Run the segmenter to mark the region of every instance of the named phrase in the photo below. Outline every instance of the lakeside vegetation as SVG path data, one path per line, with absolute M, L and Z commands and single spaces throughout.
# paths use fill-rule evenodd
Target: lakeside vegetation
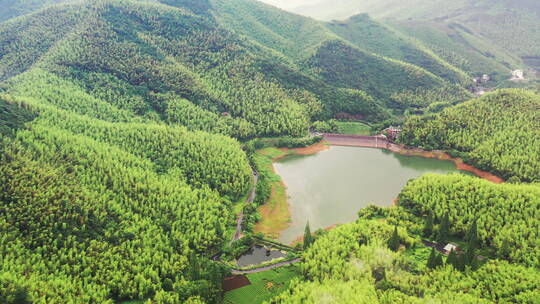
M 361 122 L 349 122 L 343 121 L 345 122 L 337 122 L 337 133 L 343 134 L 360 135 L 371 135 L 371 127 Z
M 291 150 L 286 151 L 271 147 L 257 150 L 253 156 L 253 161 L 260 177 L 257 188 L 257 195 L 255 200 L 256 206 L 251 206 L 247 207 L 249 216 L 246 219 L 246 228 L 257 233 L 263 233 L 268 236 L 273 238 L 277 238 L 282 230 L 288 227 L 291 215 L 289 209 L 286 187 L 282 181 L 280 176 L 275 173 L 273 165 L 274 160 L 294 154 Z
M 344 22 L 325 23 L 288 13 L 252 0 L 82 0 L 9 0 L 0 15 L 0 265 L 0 303 L 159 303 L 316 303 L 322 301 L 345 303 L 535 303 L 540 297 L 539 207 L 540 197 L 540 95 L 532 90 L 502 90 L 468 102 L 470 76 L 485 66 L 503 76 L 516 61 L 504 49 L 527 55 L 537 47 L 534 43 L 505 44 L 488 55 L 486 40 L 468 37 L 466 28 L 457 29 L 474 49 L 475 57 L 460 47 L 441 49 L 445 42 L 426 45 L 363 15 Z M 508 180 L 500 186 L 473 177 L 427 175 L 406 184 L 396 208 L 364 208 L 355 222 L 312 234 L 307 224 L 300 264 L 248 275 L 253 284 L 223 295 L 221 282 L 231 274 L 231 267 L 216 257 L 232 260 L 256 242 L 251 232 L 263 232 L 274 236 L 289 224 L 286 188 L 272 168 L 273 159 L 314 150 L 291 150 L 317 143 L 321 138 L 307 136 L 310 130 L 362 134 L 405 120 L 400 140 L 405 144 L 443 150 Z M 438 243 L 456 242 L 461 249 L 447 258 L 423 245 L 422 240 Z M 244 214 L 243 230 L 247 237 L 231 243 L 231 232 L 242 207 Z M 504 38 L 535 21 L 529 18 L 514 31 L 487 32 L 489 40 Z M 242 204 L 253 185 L 253 168 L 259 175 L 254 204 Z M 425 36 L 442 38 L 440 33 Z
M 373 207 L 360 212 L 360 219 L 353 223 L 342 225 L 317 238 L 315 242 L 304 254 L 304 260 L 300 265 L 304 278 L 295 280 L 289 289 L 271 301 L 271 303 L 318 303 L 321 297 L 342 303 L 422 303 L 427 300 L 442 304 L 452 300 L 462 303 L 499 303 L 503 302 L 526 303 L 534 303 L 540 294 L 539 275 L 537 270 L 490 257 L 474 268 L 468 266 L 462 270 L 452 264 L 450 256 L 444 258 L 436 252 L 441 264 L 434 267 L 430 265 L 426 254 L 415 255 L 423 246 L 420 242 L 422 228 L 415 228 L 418 219 L 405 208 L 384 209 Z M 396 234 L 401 247 L 396 251 L 389 249 L 387 243 Z M 463 252 L 459 259 L 463 259 L 467 256 Z M 490 282 L 489 287 L 484 282 Z M 436 229 L 440 232 L 439 224 Z
M 540 182 L 540 137 L 540 95 L 531 91 L 515 89 L 508 89 L 485 95 L 480 99 L 470 101 L 456 107 L 449 108 L 438 114 L 421 117 L 413 117 L 406 121 L 400 139 L 402 143 L 412 146 L 419 146 L 429 150 L 436 149 L 445 150 L 462 157 L 465 161 L 470 162 L 481 169 L 493 172 L 498 175 L 513 182 Z

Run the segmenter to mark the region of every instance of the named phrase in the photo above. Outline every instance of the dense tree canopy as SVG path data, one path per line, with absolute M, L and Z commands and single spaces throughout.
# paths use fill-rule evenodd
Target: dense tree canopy
M 539 186 L 518 183 L 540 181 L 539 95 L 521 90 L 503 91 L 451 108 L 471 95 L 464 89 L 468 76 L 436 54 L 363 16 L 350 21 L 348 26 L 324 23 L 283 12 L 251 0 L 169 0 L 27 1 L 12 0 L 0 19 L 28 12 L 34 13 L 0 23 L 0 276 L 0 303 L 116 303 L 131 299 L 160 303 L 220 303 L 222 280 L 229 270 L 211 258 L 229 244 L 228 228 L 236 224 L 234 210 L 244 207 L 247 231 L 256 219 L 255 204 L 240 206 L 254 184 L 249 153 L 265 143 L 253 137 L 271 137 L 279 145 L 291 147 L 313 143 L 318 137 L 293 138 L 307 135 L 312 123 L 332 129 L 333 118 L 348 117 L 381 123 L 413 111 L 437 113 L 408 119 L 401 140 L 406 144 L 448 150 L 517 184 L 496 185 L 470 177 L 429 175 L 410 182 L 400 196 L 400 208 L 363 210 L 359 220 L 313 236 L 306 228 L 306 246 L 300 267 L 303 277 L 272 302 L 281 303 L 400 303 L 440 302 L 485 303 L 497 302 L 532 303 L 539 295 L 538 266 L 538 220 Z M 492 254 L 476 271 L 439 265 L 440 255 L 428 271 L 425 259 L 415 257 L 422 229 L 429 238 L 444 232 L 444 239 L 471 236 L 474 223 L 479 249 Z M 269 167 L 260 175 L 255 202 L 262 203 L 271 195 Z M 360 35 L 369 36 L 361 24 L 374 28 L 385 37 L 386 52 L 375 54 L 376 43 L 372 37 L 363 45 Z M 432 223 L 423 225 L 426 216 Z
M 540 294 L 540 274 L 537 270 L 495 259 L 485 262 L 476 272 L 469 268 L 465 272 L 461 272 L 448 265 L 443 265 L 441 254 L 436 253 L 440 262 L 432 270 L 424 266 L 428 260 L 417 261 L 412 254 L 421 244 L 403 229 L 398 230 L 401 238 L 405 241 L 406 249 L 402 249 L 398 252 L 393 252 L 385 247 L 383 238 L 391 237 L 393 227 L 380 218 L 373 220 L 360 219 L 356 222 L 337 227 L 316 240 L 314 244 L 304 254 L 304 261 L 301 266 L 306 278 L 295 281 L 288 290 L 275 298 L 269 303 L 319 303 L 323 300 L 333 303 L 447 303 L 451 302 L 468 303 L 534 303 Z M 392 215 L 386 219 L 391 220 Z
M 413 146 L 422 146 L 428 149 L 442 149 L 456 153 L 479 167 L 499 174 L 506 179 L 514 176 L 525 182 L 540 182 L 540 96 L 534 92 L 514 89 L 498 91 L 455 107 L 449 108 L 439 114 L 410 118 L 405 124 L 403 133 L 400 138 L 403 143 Z

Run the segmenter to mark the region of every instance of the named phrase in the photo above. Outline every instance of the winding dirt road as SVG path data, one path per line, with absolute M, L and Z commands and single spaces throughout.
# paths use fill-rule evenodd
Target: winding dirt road
M 240 239 L 242 231 L 242 227 L 243 217 L 244 215 L 242 210 L 238 217 L 237 222 L 236 230 L 231 241 L 231 242 Z M 253 178 L 254 182 L 252 191 L 249 196 L 247 200 L 248 205 L 249 204 L 253 203 L 254 200 L 256 195 L 256 188 L 258 180 L 258 173 L 255 171 L 253 171 Z

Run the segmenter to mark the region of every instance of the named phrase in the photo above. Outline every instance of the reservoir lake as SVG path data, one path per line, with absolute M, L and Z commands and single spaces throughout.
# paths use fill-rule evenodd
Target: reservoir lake
M 303 235 L 305 226 L 308 221 L 312 232 L 320 228 L 326 228 L 336 224 L 354 221 L 359 210 L 371 204 L 379 206 L 391 206 L 402 189 L 410 179 L 416 178 L 425 173 L 438 173 L 442 174 L 459 173 L 472 175 L 472 173 L 458 170 L 453 162 L 448 160 L 441 160 L 416 156 L 406 156 L 380 149 L 356 147 L 333 146 L 329 149 L 312 155 L 294 155 L 283 158 L 274 163 L 275 172 L 280 175 L 287 188 L 288 199 L 291 213 L 291 222 L 289 227 L 281 233 L 279 241 L 289 244 Z

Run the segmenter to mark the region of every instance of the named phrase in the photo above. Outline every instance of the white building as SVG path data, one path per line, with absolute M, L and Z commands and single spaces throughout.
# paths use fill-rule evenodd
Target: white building
M 444 252 L 445 250 L 446 254 L 449 254 L 452 250 L 457 252 L 458 248 L 457 245 L 450 243 L 448 243 L 444 248 Z
M 523 80 L 524 78 L 524 72 L 525 71 L 517 69 L 519 70 L 516 70 L 512 71 L 512 76 L 511 80 Z

